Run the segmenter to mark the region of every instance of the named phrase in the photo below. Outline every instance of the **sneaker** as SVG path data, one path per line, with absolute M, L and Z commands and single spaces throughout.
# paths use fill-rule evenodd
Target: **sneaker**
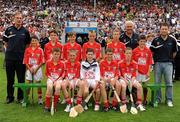
M 158 107 L 159 102 L 156 100 L 153 104 L 154 107 Z
M 45 107 L 44 110 L 45 113 L 50 112 L 50 108 Z
M 173 105 L 172 101 L 168 101 L 167 103 L 168 107 L 173 107 Z
M 112 110 L 117 111 L 119 111 L 119 107 L 118 106 L 114 106 L 113 105 Z
M 88 106 L 86 104 L 84 107 L 84 110 L 88 110 Z
M 94 108 L 94 111 L 99 111 L 100 107 L 97 103 Z
M 23 99 L 17 99 L 16 103 L 18 104 L 22 104 L 24 102 Z
M 38 100 L 38 104 L 41 105 L 43 105 L 43 101 L 42 98 L 39 98 Z
M 64 110 L 66 112 L 70 112 L 71 106 L 69 103 Z
M 107 107 L 103 107 L 103 111 L 106 112 L 110 111 L 109 110 L 109 108 Z
M 66 100 L 64 98 L 61 103 L 61 104 L 65 104 L 66 102 Z
M 145 111 L 146 109 L 142 106 L 144 105 L 140 104 L 137 106 L 137 110 L 138 109 L 141 111 Z

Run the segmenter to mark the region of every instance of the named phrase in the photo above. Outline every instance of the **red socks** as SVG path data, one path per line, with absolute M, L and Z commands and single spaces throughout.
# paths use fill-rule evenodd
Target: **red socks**
M 76 104 L 78 104 L 76 105 L 81 104 L 82 100 L 82 97 L 78 96 L 77 95 L 77 99 Z
M 68 97 L 64 98 L 66 99 L 66 103 L 68 104 L 72 104 L 71 99 Z
M 38 91 L 38 98 L 42 98 L 42 89 L 40 88 L 39 87 L 37 93 Z
M 116 107 L 118 103 L 114 98 L 112 101 L 112 107 Z
M 50 97 L 46 96 L 45 105 L 46 108 L 50 108 L 51 103 L 50 102 Z
M 55 109 L 58 101 L 59 95 L 54 95 L 54 107 Z

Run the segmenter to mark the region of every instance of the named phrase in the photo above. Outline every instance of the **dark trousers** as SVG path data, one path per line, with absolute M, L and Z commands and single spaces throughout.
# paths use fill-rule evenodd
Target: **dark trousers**
M 180 77 L 180 52 L 178 52 L 175 59 L 175 78 L 179 79 Z
M 15 73 L 16 73 L 18 81 L 18 83 L 24 83 L 25 81 L 25 66 L 26 65 L 22 64 L 22 61 L 6 60 L 6 68 L 7 84 L 7 98 L 10 99 L 14 99 L 14 87 L 13 87 L 15 79 Z M 22 90 L 18 88 L 17 99 L 19 100 L 23 99 L 23 94 Z

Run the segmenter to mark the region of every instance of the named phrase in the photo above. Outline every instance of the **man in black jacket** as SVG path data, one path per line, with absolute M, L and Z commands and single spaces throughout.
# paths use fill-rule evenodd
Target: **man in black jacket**
M 30 35 L 28 31 L 22 26 L 22 22 L 23 18 L 21 13 L 20 12 L 16 12 L 14 16 L 14 25 L 11 26 L 6 29 L 3 38 L 4 43 L 5 41 L 6 48 L 5 59 L 6 63 L 6 67 L 7 85 L 7 94 L 6 103 L 8 104 L 13 102 L 14 100 L 14 90 L 13 86 L 15 78 L 15 72 L 17 75 L 18 83 L 24 83 L 25 81 L 25 64 L 24 66 L 23 61 L 24 53 L 25 49 L 30 42 Z M 23 93 L 21 89 L 18 89 L 17 100 L 19 102 L 21 102 L 23 98 Z

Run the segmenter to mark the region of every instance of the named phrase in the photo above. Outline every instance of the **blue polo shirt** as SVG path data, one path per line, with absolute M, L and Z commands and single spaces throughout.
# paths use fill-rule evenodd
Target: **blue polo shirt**
M 8 45 L 6 50 L 5 59 L 8 60 L 17 60 L 22 61 L 24 57 L 24 52 L 27 44 L 30 44 L 31 39 L 28 30 L 26 30 L 23 26 L 18 29 L 14 26 L 11 26 L 7 28 L 3 37 L 3 41 L 7 42 L 7 46 Z

